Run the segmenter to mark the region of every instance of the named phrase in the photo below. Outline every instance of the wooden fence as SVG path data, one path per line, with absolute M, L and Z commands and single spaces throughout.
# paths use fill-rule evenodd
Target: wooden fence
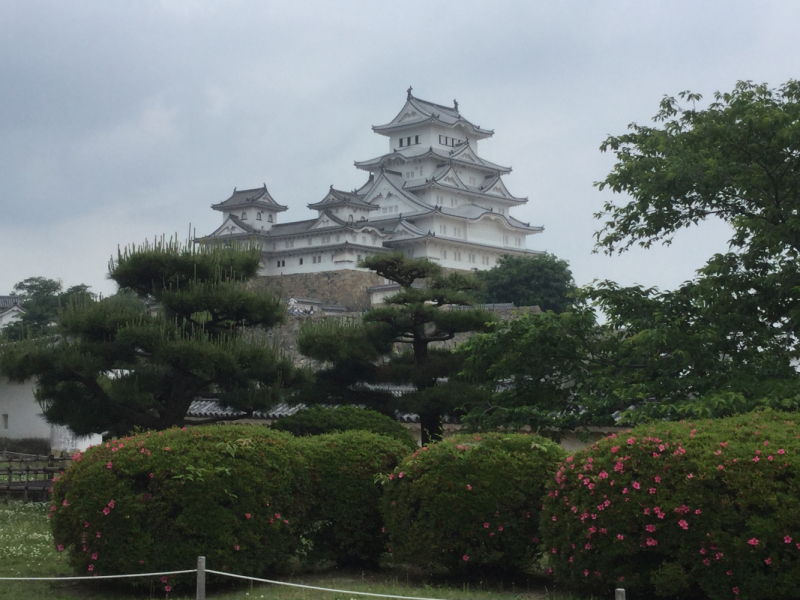
M 40 456 L 0 451 L 0 496 L 11 497 L 22 497 L 23 501 L 35 500 L 44 501 L 48 500 L 53 484 L 54 476 L 64 471 L 69 464 L 71 458 L 64 456 L 55 456 L 51 454 L 47 456 Z

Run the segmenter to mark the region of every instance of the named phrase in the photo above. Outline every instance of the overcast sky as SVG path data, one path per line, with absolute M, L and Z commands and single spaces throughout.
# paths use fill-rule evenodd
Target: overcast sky
M 479 146 L 482 156 L 515 169 L 504 180 L 512 193 L 531 200 L 511 214 L 546 229 L 528 239 L 529 248 L 548 251 L 568 260 L 579 285 L 599 278 L 671 289 L 692 276 L 711 254 L 726 249 L 727 226 L 712 222 L 677 237 L 672 247 L 633 251 L 615 258 L 591 254 L 598 223 L 592 216 L 611 195 L 592 186 L 612 168 L 614 160 L 597 149 L 608 134 L 622 134 L 630 122 L 649 123 L 663 95 L 689 89 L 707 97 L 744 79 L 776 85 L 800 76 L 800 2 L 710 1 L 477 2 L 467 1 L 221 1 L 43 2 L 28 0 L 0 3 L 0 294 L 9 293 L 16 282 L 31 276 L 58 278 L 67 286 L 85 282 L 106 295 L 116 290 L 106 277 L 108 261 L 120 246 L 164 235 L 210 234 L 221 222 L 221 214 L 208 208 L 240 189 L 266 184 L 277 201 L 290 207 L 281 220 L 311 219 L 307 204 L 323 199 L 330 184 L 345 191 L 362 185 L 366 175 L 352 164 L 388 152 L 388 142 L 369 128 L 390 121 L 402 107 L 409 84 L 417 97 L 447 105 L 457 98 L 462 116 L 496 134 Z

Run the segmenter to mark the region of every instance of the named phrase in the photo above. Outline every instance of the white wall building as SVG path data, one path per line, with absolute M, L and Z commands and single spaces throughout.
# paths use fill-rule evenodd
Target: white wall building
M 19 319 L 25 311 L 21 306 L 19 297 L 14 295 L 8 296 L 0 296 L 0 329 L 12 322 Z
M 273 275 L 354 269 L 361 258 L 372 254 L 399 251 L 413 258 L 425 257 L 448 268 L 466 270 L 492 268 L 503 254 L 521 255 L 534 252 L 526 249 L 526 237 L 543 231 L 543 227 L 523 223 L 510 215 L 511 209 L 527 202 L 527 198 L 512 196 L 501 178 L 512 170 L 488 161 L 478 155 L 478 141 L 492 136 L 494 132 L 475 125 L 460 115 L 457 101 L 452 108 L 414 98 L 409 87 L 406 103 L 394 119 L 385 125 L 373 126 L 373 131 L 389 139 L 389 152 L 376 158 L 355 163 L 356 167 L 368 173 L 367 181 L 358 189 L 348 192 L 331 188 L 322 200 L 307 205 L 318 215 L 306 221 L 278 223 L 279 214 L 287 209 L 272 198 L 266 187 L 237 191 L 228 199 L 211 207 L 222 213 L 223 223 L 215 232 L 199 240 L 205 243 L 222 240 L 255 241 L 263 250 L 262 275 Z

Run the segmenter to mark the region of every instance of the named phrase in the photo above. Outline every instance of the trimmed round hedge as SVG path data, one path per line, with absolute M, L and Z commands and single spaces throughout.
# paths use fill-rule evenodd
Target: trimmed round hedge
M 766 411 L 711 421 L 650 424 L 610 437 L 566 459 L 551 482 L 542 513 L 542 534 L 555 580 L 583 593 L 608 594 L 617 586 L 643 596 L 651 593 L 684 598 L 696 595 L 716 600 L 795 599 L 800 585 L 800 417 L 796 414 Z
M 385 481 L 384 514 L 394 560 L 429 568 L 443 568 L 459 572 L 499 571 L 514 572 L 530 567 L 539 554 L 538 517 L 546 484 L 566 454 L 555 442 L 531 435 L 489 433 L 456 436 L 431 446 L 421 448 L 405 459 Z
M 366 431 L 349 431 L 340 433 L 307 437 L 298 439 L 310 470 L 311 488 L 311 506 L 303 525 L 304 536 L 311 544 L 309 558 L 318 561 L 332 561 L 343 566 L 376 567 L 379 559 L 386 551 L 388 538 L 384 532 L 383 521 L 380 509 L 383 489 L 375 480 L 376 475 L 392 471 L 409 452 L 407 445 L 398 440 Z
M 312 406 L 300 410 L 296 413 L 282 418 L 270 426 L 274 429 L 291 433 L 296 436 L 306 436 L 319 435 L 340 431 L 361 430 L 368 431 L 400 440 L 411 450 L 417 448 L 417 444 L 409 430 L 395 420 L 376 411 L 353 406 L 342 406 L 330 408 L 321 406 Z
M 69 554 L 69 561 L 79 574 L 114 574 L 193 569 L 198 555 L 206 556 L 210 568 L 242 574 L 257 574 L 281 570 L 296 551 L 301 541 L 296 529 L 308 512 L 310 483 L 306 461 L 292 436 L 260 427 L 227 425 L 151 432 L 109 442 L 75 456 L 73 464 L 55 485 L 50 516 L 55 544 Z

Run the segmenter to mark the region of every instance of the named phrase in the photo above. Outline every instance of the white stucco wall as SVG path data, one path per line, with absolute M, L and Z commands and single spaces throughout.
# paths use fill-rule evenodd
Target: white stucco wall
M 98 434 L 84 438 L 76 438 L 67 427 L 53 426 L 45 422 L 41 413 L 41 409 L 34 396 L 34 386 L 32 382 L 21 384 L 12 383 L 4 378 L 0 378 L 0 437 L 12 439 L 34 438 L 50 440 L 51 447 L 55 450 L 84 450 L 90 445 L 99 444 L 102 440 L 102 436 Z

